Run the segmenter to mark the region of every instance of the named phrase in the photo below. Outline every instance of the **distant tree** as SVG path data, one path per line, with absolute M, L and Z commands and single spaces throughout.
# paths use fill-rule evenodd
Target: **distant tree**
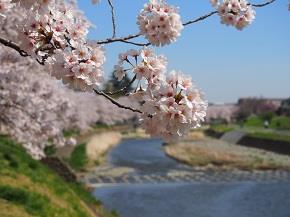
M 242 121 L 246 120 L 249 116 L 254 115 L 258 115 L 256 116 L 262 115 L 264 119 L 265 118 L 270 118 L 277 112 L 278 108 L 278 106 L 276 105 L 270 100 L 265 99 L 261 98 L 247 98 L 243 99 L 238 100 L 238 109 L 235 115 L 238 121 Z
M 108 81 L 106 82 L 105 87 L 105 91 L 108 92 L 116 92 L 121 89 L 125 87 L 126 87 L 125 90 L 119 93 L 114 95 L 115 98 L 119 98 L 121 96 L 125 95 L 130 92 L 134 89 L 132 83 L 130 83 L 132 79 L 127 75 L 125 75 L 122 81 L 118 81 L 118 80 L 115 76 L 113 71 Z
M 271 120 L 275 117 L 275 113 L 271 111 L 267 111 L 269 112 L 264 112 L 259 115 L 259 116 L 263 121 L 267 121 L 271 122 Z
M 280 108 L 278 110 L 278 114 L 281 115 L 287 116 L 290 117 L 290 98 L 287 99 L 282 101 Z
M 71 90 L 66 88 L 45 72 L 41 66 L 28 58 L 22 58 L 14 51 L 0 45 L 0 129 L 0 133 L 9 135 L 23 145 L 27 152 L 37 159 L 43 158 L 48 153 L 52 150 L 53 146 L 57 148 L 67 144 L 74 144 L 74 139 L 63 135 L 63 131 L 80 130 L 86 130 L 97 122 L 108 125 L 124 122 L 134 118 L 136 114 L 117 107 L 101 96 L 96 96 L 92 93 L 85 93 Z M 118 98 L 118 102 L 124 103 L 129 105 L 133 103 L 128 97 Z

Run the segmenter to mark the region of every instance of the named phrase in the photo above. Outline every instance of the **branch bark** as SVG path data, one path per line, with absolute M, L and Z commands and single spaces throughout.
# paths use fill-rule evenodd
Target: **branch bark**
M 212 16 L 213 15 L 218 13 L 218 11 L 213 11 L 205 15 L 199 17 L 193 20 L 190 20 L 184 23 L 183 22 L 183 26 L 186 26 L 191 24 L 196 23 L 200 21 L 204 20 Z
M 111 9 L 111 13 L 112 23 L 113 33 L 112 38 L 115 38 L 116 36 L 116 26 L 115 11 L 114 6 L 112 0 L 107 0 L 109 5 Z
M 107 44 L 117 42 L 122 42 L 132 39 L 136 38 L 142 35 L 139 32 L 138 34 L 134 34 L 123 37 L 117 38 L 110 38 L 103 40 L 96 41 L 97 44 Z
M 11 41 L 0 37 L 0 43 L 4 45 L 5 46 L 9 47 L 17 51 L 21 56 L 25 57 L 29 56 L 28 53 L 21 49 L 18 45 Z
M 120 108 L 132 111 L 133 112 L 134 112 L 142 114 L 143 112 L 137 109 L 133 108 L 129 106 L 123 105 L 118 102 L 114 99 L 102 91 L 100 91 L 96 89 L 94 89 L 94 92 L 99 95 L 103 96 L 107 99 L 112 103 Z
M 266 6 L 275 2 L 277 0 L 271 0 L 264 3 L 258 4 L 248 4 L 254 7 L 262 7 Z

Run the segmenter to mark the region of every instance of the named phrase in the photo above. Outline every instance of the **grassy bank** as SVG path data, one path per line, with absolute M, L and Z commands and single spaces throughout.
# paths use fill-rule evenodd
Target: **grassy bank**
M 72 169 L 77 172 L 84 172 L 95 166 L 98 166 L 106 163 L 106 157 L 108 152 L 113 148 L 121 141 L 122 137 L 120 132 L 116 131 L 112 131 L 108 129 L 106 132 L 102 131 L 95 131 L 95 133 L 89 134 L 88 137 L 81 136 L 83 143 L 76 146 L 66 160 Z
M 286 130 L 281 130 L 272 128 L 266 129 L 262 126 L 260 126 L 253 124 L 255 121 L 255 123 L 259 121 L 256 120 L 262 121 L 256 117 L 250 119 L 250 123 L 252 123 L 241 127 L 237 125 L 231 124 L 228 125 L 224 124 L 217 124 L 210 126 L 210 130 L 216 133 L 224 134 L 225 133 L 235 130 L 243 131 L 247 133 L 247 137 L 248 136 L 256 138 L 273 140 L 278 141 L 283 141 L 290 142 L 290 136 L 288 132 L 288 135 Z M 272 119 L 275 120 L 275 119 L 276 118 Z
M 272 132 L 251 132 L 253 133 L 249 133 L 248 136 L 261 139 L 266 139 L 278 141 L 283 141 L 290 142 L 290 135 L 285 135 Z
M 173 158 L 177 160 L 185 163 L 192 166 L 199 166 L 217 169 L 232 169 L 255 170 L 278 170 L 276 169 L 290 170 L 290 157 L 276 154 L 271 152 L 266 152 L 266 151 L 229 144 L 220 140 L 209 139 L 210 138 L 206 138 L 193 140 L 176 144 L 172 144 L 165 146 L 165 150 L 166 154 Z
M 266 119 L 269 123 L 269 128 L 279 130 L 290 130 L 290 117 L 282 116 L 276 116 L 274 115 L 270 117 L 263 117 L 263 115 L 259 115 L 261 116 L 252 116 L 246 119 L 245 123 L 244 124 L 245 127 L 259 127 L 263 128 L 264 126 L 264 122 Z
M 100 202 L 96 201 L 84 187 L 75 183 L 67 183 L 40 162 L 34 160 L 27 154 L 21 146 L 15 143 L 5 136 L 0 136 L 0 217 L 30 217 L 34 216 L 47 217 L 57 216 L 66 217 L 112 217 L 116 214 L 107 213 L 102 207 Z

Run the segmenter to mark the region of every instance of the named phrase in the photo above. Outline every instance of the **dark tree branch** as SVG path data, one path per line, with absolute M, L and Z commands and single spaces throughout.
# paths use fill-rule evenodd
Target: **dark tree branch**
M 18 45 L 11 41 L 0 37 L 0 43 L 4 45 L 5 46 L 9 47 L 17 51 L 21 56 L 25 57 L 29 56 L 28 53 L 21 49 Z
M 115 15 L 115 11 L 114 6 L 112 0 L 107 0 L 109 5 L 111 9 L 111 13 L 112 23 L 113 33 L 112 38 L 115 38 L 116 36 L 116 24 Z
M 130 111 L 142 114 L 143 112 L 137 109 L 127 106 L 121 104 L 111 97 L 102 91 L 100 91 L 96 89 L 94 89 L 94 92 L 99 95 L 103 96 L 107 99 L 112 103 L 120 108 L 127 109 L 125 110 L 130 110 Z

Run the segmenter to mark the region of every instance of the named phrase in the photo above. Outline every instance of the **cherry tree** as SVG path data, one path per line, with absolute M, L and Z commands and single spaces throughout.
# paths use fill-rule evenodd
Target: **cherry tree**
M 133 34 L 123 37 L 117 37 L 114 5 L 112 0 L 106 0 L 111 8 L 112 26 L 112 38 L 96 41 L 88 41 L 87 36 L 91 24 L 77 7 L 76 1 L 44 0 L 0 0 L 0 20 L 2 28 L 0 43 L 18 52 L 20 56 L 36 61 L 51 76 L 62 82 L 67 87 L 85 92 L 92 92 L 103 97 L 118 107 L 133 112 L 140 114 L 140 123 L 146 131 L 153 136 L 161 137 L 167 140 L 175 140 L 184 135 L 191 129 L 199 127 L 206 116 L 207 103 L 204 99 L 202 93 L 192 82 L 190 77 L 178 71 L 167 72 L 167 60 L 165 56 L 155 54 L 153 47 L 165 46 L 175 42 L 181 35 L 183 28 L 206 19 L 214 15 L 220 16 L 221 23 L 242 30 L 253 22 L 256 16 L 255 9 L 269 5 L 277 0 L 269 0 L 260 4 L 253 4 L 245 0 L 211 0 L 210 2 L 215 10 L 195 19 L 183 22 L 177 6 L 170 5 L 164 0 L 151 0 L 141 8 L 136 20 L 140 30 L 138 34 Z M 116 78 L 120 81 L 127 75 L 132 74 L 132 80 L 120 90 L 112 92 L 103 92 L 104 77 L 103 66 L 106 59 L 105 54 L 105 45 L 111 43 L 125 43 L 129 46 L 138 46 L 142 49 L 130 49 L 119 55 L 119 61 L 114 68 Z M 123 104 L 113 99 L 114 95 L 127 92 L 128 87 L 135 83 L 137 88 L 129 94 L 129 98 L 134 99 L 140 103 L 136 106 Z M 138 43 L 133 40 L 139 37 L 144 37 L 144 43 Z M 96 0 L 92 0 L 93 4 L 100 3 Z M 40 85 L 39 89 L 46 88 Z
M 64 138 L 63 131 L 73 130 L 84 131 L 97 122 L 103 123 L 108 125 L 117 123 L 134 118 L 135 114 L 129 111 L 124 111 L 110 103 L 104 98 L 100 96 L 96 97 L 93 93 L 88 93 L 76 92 L 66 88 L 45 72 L 41 66 L 31 59 L 27 58 L 22 58 L 14 51 L 0 46 L 0 114 L 0 133 L 8 134 L 18 141 L 22 143 L 25 148 L 34 158 L 38 159 L 45 156 L 44 149 L 48 146 L 52 146 L 61 147 L 65 145 L 75 145 L 74 138 Z M 129 104 L 130 100 L 123 97 L 118 101 Z

